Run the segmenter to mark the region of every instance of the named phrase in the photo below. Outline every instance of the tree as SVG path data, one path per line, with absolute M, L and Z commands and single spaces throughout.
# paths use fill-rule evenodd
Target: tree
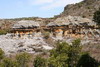
M 70 45 L 68 56 L 69 57 L 68 62 L 68 67 L 72 67 L 76 66 L 80 57 L 81 49 L 80 41 L 81 43 L 80 39 L 77 39 L 73 41 L 72 44 L 73 45 Z
M 36 67 L 46 67 L 46 64 L 47 60 L 46 59 L 39 56 L 38 56 L 34 59 L 33 66 Z
M 100 8 L 99 10 L 95 12 L 93 18 L 95 22 L 99 25 L 100 25 Z
M 56 48 L 50 51 L 50 55 L 49 62 L 48 66 L 51 67 L 67 67 L 68 66 L 67 62 L 69 57 L 68 58 L 68 53 L 69 47 L 68 43 L 64 42 L 59 42 L 56 44 Z
M 4 52 L 0 47 L 0 62 L 4 57 Z
M 19 65 L 19 67 L 27 67 L 29 65 L 27 65 L 31 58 L 31 56 L 27 53 L 20 53 L 22 54 L 18 54 L 16 57 L 17 62 Z
M 89 54 L 85 53 L 87 54 L 83 54 L 80 59 L 77 65 L 77 67 L 99 67 L 99 65 L 97 61 L 91 57 L 90 58 Z

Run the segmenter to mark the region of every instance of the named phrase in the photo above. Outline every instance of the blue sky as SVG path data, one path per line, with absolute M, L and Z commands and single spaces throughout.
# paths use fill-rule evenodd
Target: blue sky
M 65 6 L 68 4 L 76 3 L 81 1 L 83 0 L 0 0 L 0 18 L 13 18 L 28 17 L 53 17 L 54 15 L 58 15 L 59 14 L 63 11 Z

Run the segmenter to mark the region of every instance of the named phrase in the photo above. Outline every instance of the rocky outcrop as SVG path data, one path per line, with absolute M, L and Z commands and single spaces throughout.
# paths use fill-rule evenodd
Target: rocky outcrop
M 56 17 L 61 17 L 70 15 L 75 16 L 80 16 L 92 19 L 95 11 L 97 11 L 100 7 L 100 0 L 85 0 L 79 3 L 67 5 L 64 9 L 64 11 L 59 15 Z
M 30 27 L 39 27 L 40 26 L 38 22 L 33 21 L 29 20 L 22 20 L 14 24 L 13 28 L 24 28 L 22 27 L 26 28 L 27 26 L 27 28 Z
M 43 52 L 45 50 L 49 50 L 53 48 L 53 47 L 46 43 L 42 37 L 34 37 L 30 39 L 26 38 L 28 39 L 12 39 L 11 36 L 7 35 L 0 35 L 0 49 L 1 47 L 4 51 L 6 55 L 13 54 L 21 52 L 26 52 L 34 54 L 35 52 L 35 54 L 38 53 Z
M 53 48 L 55 42 L 59 41 L 57 40 L 68 42 L 70 45 L 71 43 L 71 42 L 77 38 L 81 38 L 82 41 L 81 42 L 83 45 L 91 42 L 96 42 L 96 43 L 100 42 L 100 29 L 95 29 L 97 28 L 95 23 L 91 20 L 86 18 L 83 18 L 79 16 L 68 16 L 66 17 L 61 17 L 56 19 L 52 22 L 49 23 L 42 28 L 41 23 L 40 26 L 40 30 L 42 31 L 37 32 L 35 32 L 33 31 L 34 34 L 31 34 L 35 36 L 33 36 L 27 37 L 25 34 L 25 38 L 21 37 L 13 37 L 12 34 L 14 33 L 10 33 L 5 35 L 0 35 L 0 48 L 2 48 L 6 54 L 10 54 L 22 52 L 35 53 L 35 54 L 38 53 L 43 52 L 45 50 L 49 50 Z M 20 31 L 25 31 L 27 27 L 28 28 L 29 30 L 29 27 L 28 26 L 29 26 L 33 26 L 29 24 L 29 25 L 27 26 L 28 22 L 20 22 L 23 24 L 18 24 L 20 25 L 17 27 L 21 27 L 19 26 L 22 25 L 20 26 L 24 25 L 25 29 L 23 28 L 24 29 Z M 50 32 L 46 34 L 48 38 L 47 39 L 43 36 L 46 36 L 42 34 L 44 33 L 43 31 L 48 32 Z M 15 26 L 17 24 L 16 22 Z M 32 23 L 34 26 L 33 22 Z M 29 36 L 28 33 L 27 35 Z

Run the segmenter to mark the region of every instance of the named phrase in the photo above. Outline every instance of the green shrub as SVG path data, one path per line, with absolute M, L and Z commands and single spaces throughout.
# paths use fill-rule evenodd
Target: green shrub
M 0 30 L 0 35 L 7 34 L 8 30 Z
M 80 39 L 77 39 L 73 41 L 72 44 L 73 45 L 70 45 L 68 56 L 69 57 L 68 62 L 69 67 L 73 67 L 77 65 L 79 59 L 81 54 L 81 44 L 79 43 L 81 43 Z
M 93 18 L 96 23 L 100 26 L 100 8 L 99 10 L 95 12 Z
M 0 47 L 0 62 L 4 57 L 4 52 Z
M 4 58 L 2 62 L 0 63 L 0 67 L 19 67 L 17 62 L 12 60 L 13 59 L 8 58 Z
M 55 49 L 51 50 L 50 52 L 49 65 L 48 63 L 49 67 L 75 67 L 77 64 L 80 57 L 81 50 L 80 41 L 81 43 L 80 39 L 77 39 L 73 41 L 72 44 L 72 45 L 67 44 L 69 43 L 63 42 L 58 42 Z
M 68 62 L 67 62 L 69 57 L 68 56 L 68 51 L 70 46 L 65 42 L 60 42 L 62 43 L 58 42 L 56 46 L 56 49 L 51 50 L 50 52 L 50 56 L 48 66 L 51 67 L 68 67 Z
M 46 59 L 39 56 L 38 56 L 34 59 L 33 66 L 36 67 L 46 67 Z
M 18 54 L 16 57 L 17 62 L 19 65 L 19 67 L 27 67 L 29 62 L 31 58 L 31 56 L 27 53 L 20 53 L 22 54 Z

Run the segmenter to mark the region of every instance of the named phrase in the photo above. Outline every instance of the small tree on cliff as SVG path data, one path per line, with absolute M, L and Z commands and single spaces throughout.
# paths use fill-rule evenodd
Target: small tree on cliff
M 93 18 L 96 23 L 100 26 L 100 8 L 99 10 L 95 12 Z

